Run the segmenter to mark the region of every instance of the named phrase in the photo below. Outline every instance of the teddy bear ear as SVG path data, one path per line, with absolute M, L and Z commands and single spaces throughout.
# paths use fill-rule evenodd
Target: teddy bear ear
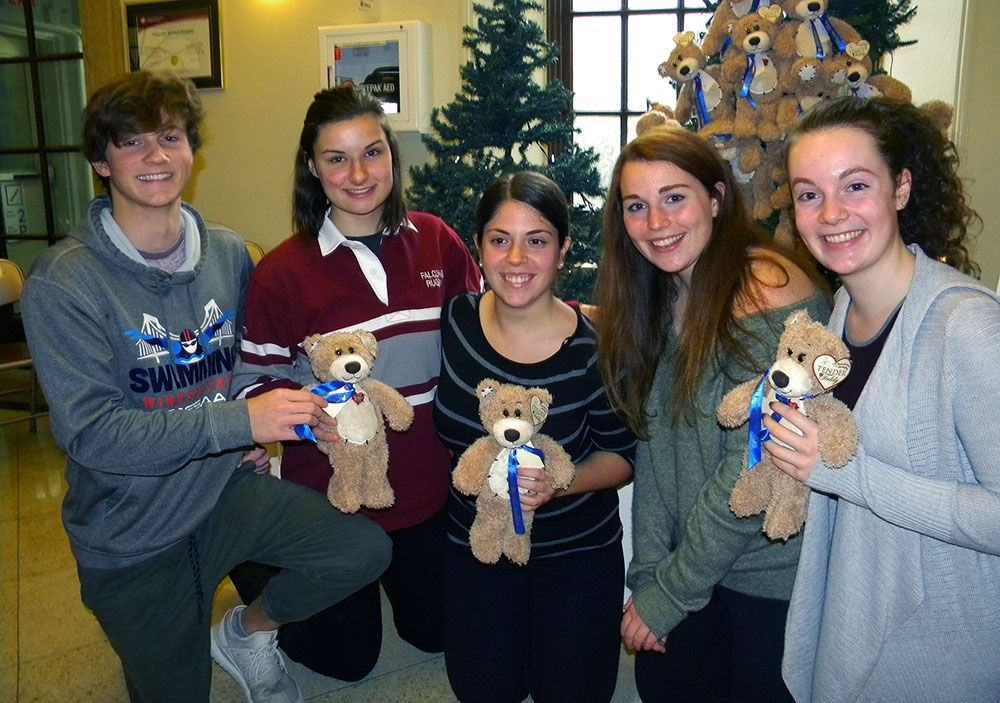
M 812 320 L 807 309 L 800 309 L 793 312 L 786 320 L 785 327 L 791 326 L 795 324 L 810 322 Z
M 377 355 L 378 344 L 377 340 L 373 334 L 364 330 L 358 330 L 356 333 L 363 346 L 374 359 Z
M 322 339 L 322 334 L 314 334 L 306 337 L 303 341 L 302 345 L 308 356 L 315 348 Z
M 481 400 L 496 392 L 499 383 L 492 379 L 488 378 L 483 380 L 476 386 L 476 394 Z
M 550 393 L 544 389 L 536 388 L 531 390 L 530 400 L 529 404 L 532 423 L 536 426 L 542 425 L 547 417 L 552 400 Z

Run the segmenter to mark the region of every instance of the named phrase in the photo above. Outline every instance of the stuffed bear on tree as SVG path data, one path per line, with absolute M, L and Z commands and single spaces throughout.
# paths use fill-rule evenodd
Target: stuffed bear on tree
M 463 85 L 450 104 L 431 111 L 432 133 L 420 137 L 434 158 L 430 163 L 409 169 L 412 181 L 406 197 L 414 209 L 434 213 L 448 222 L 469 245 L 473 246 L 475 209 L 480 195 L 497 176 L 528 169 L 543 173 L 560 185 L 570 202 L 573 244 L 561 293 L 567 298 L 589 300 L 596 268 L 582 264 L 595 264 L 598 257 L 602 191 L 596 166 L 597 154 L 591 149 L 583 149 L 575 144 L 571 92 L 559 81 L 550 81 L 542 87 L 534 79 L 535 72 L 545 69 L 557 59 L 557 47 L 545 41 L 542 27 L 529 16 L 542 10 L 542 6 L 532 0 L 495 0 L 491 7 L 474 3 L 475 27 L 464 26 L 463 45 L 471 51 L 471 59 L 459 69 Z

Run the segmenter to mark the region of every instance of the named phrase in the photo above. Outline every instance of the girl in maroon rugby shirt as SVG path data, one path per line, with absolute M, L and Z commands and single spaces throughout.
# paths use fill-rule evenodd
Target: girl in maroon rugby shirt
M 415 408 L 414 425 L 405 433 L 388 432 L 390 455 L 388 475 L 397 499 L 393 508 L 366 513 L 393 539 L 393 560 L 381 580 L 392 608 L 395 627 L 402 638 L 427 653 L 442 651 L 442 566 L 449 481 L 449 455 L 433 431 L 432 406 L 440 365 L 439 319 L 443 303 L 457 294 L 481 291 L 481 276 L 464 243 L 442 220 L 426 213 L 408 212 L 403 199 L 398 146 L 378 101 L 348 85 L 318 92 L 307 112 L 296 154 L 293 196 L 293 235 L 265 256 L 254 273 L 246 305 L 246 328 L 232 386 L 238 396 L 251 396 L 276 387 L 298 387 L 314 382 L 301 342 L 307 335 L 362 328 L 376 334 L 380 347 L 373 375 L 400 391 Z M 351 681 L 365 677 L 378 660 L 382 630 L 378 581 L 340 603 L 306 621 L 281 627 L 277 641 L 291 658 L 324 675 Z M 325 493 L 330 474 L 328 459 L 310 442 L 285 443 L 280 477 Z M 242 598 L 248 602 L 280 568 L 246 563 L 233 570 L 232 578 Z

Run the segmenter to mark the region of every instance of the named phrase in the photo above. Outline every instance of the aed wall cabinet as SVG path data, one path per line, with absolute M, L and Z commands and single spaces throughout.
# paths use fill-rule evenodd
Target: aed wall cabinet
M 320 83 L 323 89 L 345 84 L 352 84 L 376 97 L 382 104 L 391 127 L 397 131 L 426 131 L 429 124 L 431 81 L 430 27 L 427 23 L 420 21 L 319 27 Z

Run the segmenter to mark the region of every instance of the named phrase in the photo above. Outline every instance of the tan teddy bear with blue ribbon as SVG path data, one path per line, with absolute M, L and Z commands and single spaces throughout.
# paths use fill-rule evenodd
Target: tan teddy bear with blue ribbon
M 771 0 L 721 0 L 716 7 L 701 45 L 706 55 L 712 56 L 718 53 L 722 60 L 726 58 L 732 45 L 731 32 L 737 21 L 748 14 L 753 14 L 772 4 Z
M 545 469 L 555 489 L 565 489 L 572 481 L 575 473 L 571 459 L 562 447 L 551 438 L 538 432 L 547 417 L 552 398 L 548 390 L 500 383 L 492 379 L 485 379 L 477 385 L 476 394 L 479 398 L 479 414 L 483 425 L 489 434 L 470 445 L 462 454 L 452 476 L 453 485 L 461 493 L 476 497 L 476 513 L 469 536 L 472 553 L 482 563 L 495 564 L 503 554 L 516 564 L 524 565 L 530 558 L 530 534 L 533 518 L 533 511 L 522 511 L 519 498 L 520 490 L 517 485 L 517 468 L 523 466 Z
M 374 335 L 364 330 L 308 336 L 303 342 L 314 376 L 322 383 L 308 388 L 311 392 L 327 400 L 326 413 L 336 419 L 340 441 L 330 442 L 318 441 L 307 424 L 296 426 L 296 432 L 301 439 L 315 442 L 319 450 L 327 455 L 333 471 L 328 487 L 328 500 L 344 513 L 354 513 L 362 506 L 372 509 L 388 508 L 394 504 L 394 492 L 388 480 L 388 446 L 384 424 L 386 420 L 393 431 L 407 430 L 413 421 L 413 408 L 397 390 L 369 376 L 376 360 L 378 344 Z
M 772 47 L 782 15 L 781 7 L 772 5 L 740 19 L 734 27 L 732 34 L 733 48 L 722 66 L 722 84 L 736 93 L 736 112 L 733 133 L 737 138 L 757 136 L 765 142 L 781 140 L 783 136 L 777 125 L 777 108 L 782 96 L 780 84 L 782 70 Z
M 867 98 L 884 96 L 891 99 L 909 103 L 912 99 L 912 90 L 899 80 L 885 74 L 872 75 L 872 62 L 868 55 L 870 47 L 869 42 L 861 40 L 847 44 L 844 53 L 824 62 L 824 68 L 830 82 L 835 84 L 837 96 L 852 95 L 859 98 Z
M 776 53 L 786 59 L 811 58 L 823 61 L 843 52 L 849 43 L 860 41 L 862 37 L 849 23 L 827 14 L 828 4 L 827 0 L 782 0 L 780 4 L 787 18 L 775 42 Z
M 748 445 L 743 468 L 730 496 L 730 508 L 737 517 L 748 517 L 764 512 L 763 532 L 773 540 L 786 540 L 800 531 L 805 519 L 808 488 L 776 467 L 762 444 L 772 438 L 762 422 L 772 402 L 776 401 L 796 408 L 819 425 L 819 448 L 822 461 L 828 468 L 842 468 L 855 455 L 858 443 L 857 428 L 850 410 L 828 392 L 848 375 L 851 366 L 848 349 L 841 338 L 820 323 L 811 320 L 807 310 L 797 310 L 788 317 L 778 344 L 776 361 L 761 379 L 753 379 L 737 386 L 724 396 L 717 410 L 718 421 L 725 428 L 736 428 L 749 420 Z M 783 420 L 783 425 L 796 429 Z
M 684 124 L 694 115 L 700 133 L 704 136 L 732 133 L 735 110 L 734 95 L 732 91 L 724 91 L 719 83 L 720 66 L 706 66 L 707 57 L 694 41 L 694 32 L 685 32 L 674 36 L 675 47 L 666 60 L 658 66 L 660 76 L 676 82 L 680 87 L 673 117 Z

